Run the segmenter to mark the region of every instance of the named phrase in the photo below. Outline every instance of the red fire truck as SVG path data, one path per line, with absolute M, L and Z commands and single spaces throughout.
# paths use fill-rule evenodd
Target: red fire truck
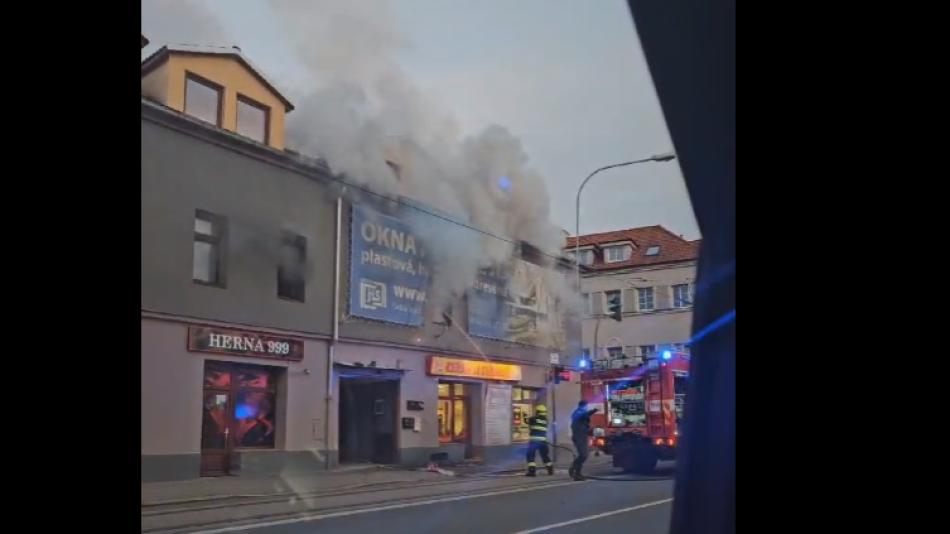
M 679 423 L 682 417 L 689 369 L 689 357 L 687 353 L 663 350 L 656 359 L 649 359 L 643 364 L 633 368 L 584 371 L 581 377 L 582 397 L 588 401 L 590 408 L 596 407 L 600 410 L 591 417 L 591 426 L 594 430 L 593 446 L 613 456 L 613 465 L 629 472 L 647 474 L 653 471 L 658 461 L 675 459 L 679 436 Z

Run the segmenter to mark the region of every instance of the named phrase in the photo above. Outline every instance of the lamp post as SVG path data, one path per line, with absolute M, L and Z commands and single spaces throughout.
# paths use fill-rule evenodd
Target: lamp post
M 584 187 L 592 177 L 602 171 L 634 164 L 649 162 L 665 162 L 670 161 L 676 158 L 675 154 L 673 152 L 655 155 L 648 158 L 609 165 L 597 169 L 587 176 L 578 188 L 576 200 L 575 257 L 576 285 L 579 293 L 581 286 L 580 279 L 580 266 L 579 257 L 580 241 L 579 214 L 581 194 Z

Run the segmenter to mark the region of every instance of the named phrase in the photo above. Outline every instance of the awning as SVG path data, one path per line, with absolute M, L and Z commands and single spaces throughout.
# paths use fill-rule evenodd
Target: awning
M 355 363 L 341 362 L 334 362 L 334 370 L 337 376 L 347 378 L 365 378 L 388 379 L 401 379 L 407 369 L 390 368 L 366 365 L 359 365 Z

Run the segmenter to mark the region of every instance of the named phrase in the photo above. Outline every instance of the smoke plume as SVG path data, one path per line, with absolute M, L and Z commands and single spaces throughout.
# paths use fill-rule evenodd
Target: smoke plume
M 549 222 L 549 198 L 543 178 L 528 166 L 528 157 L 520 141 L 502 126 L 492 126 L 476 135 L 461 138 L 454 116 L 438 108 L 397 62 L 394 53 L 410 43 L 396 31 L 389 3 L 383 0 L 339 1 L 274 0 L 271 4 L 296 46 L 296 52 L 313 79 L 313 89 L 297 98 L 297 109 L 288 116 L 288 142 L 299 151 L 324 158 L 333 171 L 393 197 L 405 197 L 438 209 L 455 219 L 509 240 L 498 239 L 463 227 L 444 223 L 420 212 L 410 222 L 428 246 L 436 277 L 432 294 L 444 297 L 469 290 L 479 268 L 502 264 L 513 255 L 512 241 L 526 241 L 546 252 L 557 253 L 564 240 L 559 230 Z

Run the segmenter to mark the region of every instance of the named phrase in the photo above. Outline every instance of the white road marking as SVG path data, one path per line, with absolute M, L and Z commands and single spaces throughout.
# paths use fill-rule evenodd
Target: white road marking
M 565 526 L 593 520 L 613 515 L 637 510 L 660 505 L 671 502 L 672 498 L 661 500 L 611 511 L 557 523 L 520 531 L 513 534 L 529 534 L 559 528 Z
M 303 516 L 285 519 L 224 527 L 208 530 L 195 531 L 191 534 L 216 534 L 230 532 L 241 532 L 253 529 L 304 522 L 316 521 L 324 519 L 406 508 L 492 496 L 533 491 L 569 485 L 577 485 L 576 481 L 565 482 L 531 487 L 526 487 L 483 493 L 471 494 L 388 505 L 382 506 Z

